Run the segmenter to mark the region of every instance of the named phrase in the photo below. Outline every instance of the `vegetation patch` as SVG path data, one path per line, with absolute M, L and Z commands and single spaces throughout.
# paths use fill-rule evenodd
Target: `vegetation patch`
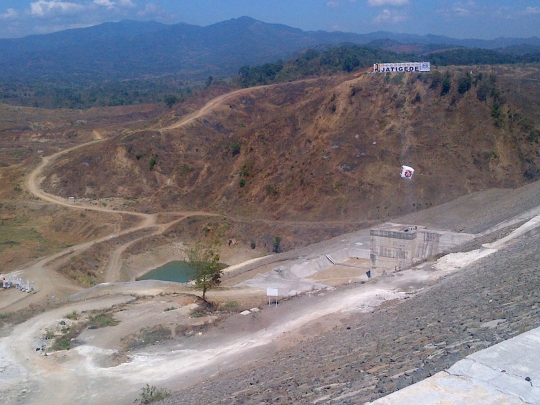
M 149 384 L 145 384 L 147 385 L 141 389 L 141 393 L 138 401 L 142 404 L 147 404 L 163 400 L 171 395 L 169 391 L 163 388 L 158 388 L 154 386 L 150 386 Z
M 119 325 L 118 324 L 121 322 L 114 318 L 112 313 L 107 312 L 105 313 L 100 313 L 94 316 L 90 316 L 88 323 L 89 328 L 100 328 Z
M 237 310 L 239 306 L 238 302 L 235 300 L 230 300 L 232 301 L 227 301 L 221 305 L 221 308 L 226 311 L 230 311 Z
M 185 176 L 191 173 L 195 170 L 194 168 L 187 165 L 188 164 L 183 164 L 180 168 L 180 175 Z
M 22 323 L 35 316 L 44 312 L 48 309 L 52 309 L 52 306 L 43 306 L 41 305 L 31 304 L 26 308 L 22 309 L 18 311 L 4 313 L 0 313 L 0 326 L 1 328 L 4 324 L 15 325 Z
M 234 141 L 228 145 L 228 149 L 231 154 L 233 157 L 239 154 L 240 154 L 241 149 L 241 145 L 240 142 L 236 141 Z
M 112 313 L 106 312 L 93 311 L 94 315 L 90 315 L 88 318 L 82 319 L 82 315 L 77 313 L 75 310 L 66 316 L 66 318 L 75 321 L 69 326 L 66 325 L 61 331 L 63 335 L 56 337 L 51 347 L 52 351 L 67 350 L 72 348 L 76 339 L 81 333 L 87 329 L 94 329 L 111 326 L 119 324 L 118 320 L 114 319 Z M 47 329 L 46 339 L 54 338 L 55 333 Z
M 146 346 L 153 345 L 164 340 L 168 340 L 172 338 L 172 332 L 170 328 L 165 325 L 162 324 L 151 327 L 146 327 L 142 328 L 139 332 L 129 335 L 123 339 L 121 343 L 123 347 L 126 351 L 138 349 Z
M 8 249 L 21 245 L 33 245 L 38 244 L 40 248 L 40 254 L 45 254 L 53 251 L 53 244 L 44 238 L 42 234 L 33 226 L 34 222 L 29 219 L 31 218 L 22 217 L 13 219 L 0 221 L 0 253 Z
M 70 350 L 73 346 L 74 340 L 86 329 L 86 325 L 83 321 L 83 323 L 75 323 L 70 327 L 66 327 L 63 331 L 64 334 L 62 336 L 56 337 L 51 347 L 52 351 L 66 350 Z

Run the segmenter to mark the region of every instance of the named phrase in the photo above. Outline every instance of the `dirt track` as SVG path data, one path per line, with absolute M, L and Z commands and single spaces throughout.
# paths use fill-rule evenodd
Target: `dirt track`
M 176 212 L 172 214 L 183 216 L 180 219 L 157 225 L 157 215 L 108 208 L 79 202 L 75 204 L 70 203 L 63 198 L 51 195 L 45 192 L 39 187 L 41 174 L 47 166 L 62 156 L 74 150 L 105 141 L 100 132 L 96 130 L 95 134 L 97 139 L 56 153 L 47 157 L 43 157 L 41 163 L 28 174 L 24 183 L 26 189 L 37 197 L 47 202 L 78 210 L 89 210 L 116 214 L 132 215 L 140 218 L 139 224 L 135 226 L 105 237 L 89 242 L 73 246 L 30 265 L 14 273 L 34 282 L 40 293 L 30 296 L 26 296 L 19 294 L 11 294 L 0 302 L 0 309 L 11 311 L 21 309 L 32 303 L 42 302 L 51 296 L 64 297 L 80 289 L 76 284 L 47 268 L 48 263 L 58 258 L 79 253 L 96 243 L 104 242 L 112 237 L 117 237 L 145 229 L 156 228 L 154 235 L 159 235 L 172 225 L 191 216 L 220 216 L 217 214 L 199 211 L 189 212 Z M 107 282 L 114 282 L 119 280 L 119 273 L 121 265 L 120 258 L 122 252 L 140 239 L 136 239 L 120 247 L 113 252 L 109 265 L 106 270 L 104 277 Z M 224 99 L 231 94 L 227 94 L 211 101 L 195 114 L 185 117 L 172 126 L 178 128 L 211 111 Z
M 281 403 L 340 400 L 370 399 L 375 389 L 382 395 L 398 386 L 412 381 L 410 366 L 439 350 L 443 353 L 429 372 L 446 365 L 455 354 L 450 343 L 465 339 L 458 331 L 459 314 L 466 313 L 471 302 L 477 309 L 467 318 L 479 337 L 465 342 L 467 350 L 485 346 L 481 323 L 489 320 L 481 314 L 490 308 L 471 299 L 483 291 L 455 276 L 437 286 L 437 280 L 459 270 L 452 266 L 434 271 L 429 264 L 420 269 L 405 271 L 395 276 L 342 288 L 319 291 L 247 316 L 234 315 L 217 328 L 131 353 L 119 364 L 105 364 L 103 359 L 115 353 L 106 331 L 85 334 L 75 349 L 46 356 L 35 350 L 44 329 L 58 324 L 71 310 L 80 311 L 128 303 L 137 295 L 156 296 L 144 305 L 130 304 L 134 315 L 171 323 L 188 321 L 190 306 L 185 304 L 174 310 L 165 311 L 178 294 L 190 291 L 165 283 L 122 284 L 105 286 L 81 293 L 77 301 L 35 317 L 11 330 L 9 335 L 0 339 L 0 402 L 8 404 L 107 403 L 113 397 L 116 404 L 131 403 L 145 383 L 176 389 L 206 380 L 168 403 L 236 403 L 262 401 Z M 24 270 L 25 277 L 33 277 L 41 288 L 38 294 L 28 295 L 9 290 L 12 301 L 1 303 L 4 308 L 17 309 L 54 294 L 66 296 L 82 289 L 48 268 L 47 263 L 63 255 L 75 254 L 96 243 L 107 240 L 108 236 L 99 240 L 78 245 L 39 261 Z M 516 278 L 531 277 L 531 263 L 540 258 L 527 253 L 531 248 L 531 243 L 512 247 L 467 269 L 464 277 L 482 273 L 477 285 L 482 286 L 492 269 L 498 269 L 498 278 L 509 277 L 508 285 L 516 284 Z M 72 204 L 39 190 L 39 177 L 44 168 L 61 155 L 85 144 L 47 157 L 28 177 L 25 184 L 30 191 L 43 200 L 72 208 L 136 215 L 141 219 L 139 224 L 118 234 L 155 227 L 157 235 L 173 223 L 194 215 L 217 215 L 198 212 L 173 213 L 183 216 L 166 224 L 157 224 L 155 215 Z M 529 326 L 537 324 L 538 317 L 530 306 L 535 293 L 519 296 L 494 280 L 486 288 L 493 290 L 502 309 L 492 315 L 508 318 L 529 315 Z M 217 107 L 231 95 L 249 90 L 245 89 L 213 99 L 196 113 L 165 129 L 172 129 L 188 123 Z M 114 250 L 106 276 L 106 280 L 117 281 L 121 254 L 127 244 Z M 212 293 L 225 299 L 246 294 L 257 307 L 262 294 L 247 289 Z M 525 261 L 519 268 L 529 273 L 507 273 L 496 263 L 518 260 L 521 254 Z M 142 326 L 145 322 L 130 324 L 126 321 L 115 327 L 115 336 L 123 335 Z M 437 333 L 426 335 L 439 313 L 452 328 L 438 327 Z M 509 329 L 498 336 L 509 336 L 522 324 L 508 320 Z M 522 212 L 534 205 L 530 200 L 516 211 Z M 460 304 L 456 313 L 451 307 L 457 300 Z M 355 360 L 349 361 L 350 353 L 359 353 Z M 260 362 L 242 369 L 252 359 Z M 283 373 L 283 363 L 288 365 L 287 373 Z M 523 314 L 517 308 L 529 308 Z M 411 358 L 403 359 L 403 350 Z M 422 345 L 414 344 L 414 336 Z M 160 298 L 160 291 L 169 295 Z M 537 188 L 530 192 L 538 196 Z M 470 291 L 459 286 L 471 286 Z M 293 346 L 303 341 L 299 349 Z M 374 311 L 382 303 L 384 308 Z M 506 218 L 509 212 L 499 214 Z
M 424 290 L 404 301 L 386 301 L 383 306 L 364 314 L 351 311 L 347 318 L 334 319 L 336 327 L 316 337 L 325 322 L 321 321 L 304 331 L 305 341 L 300 345 L 280 351 L 264 359 L 235 371 L 216 376 L 169 399 L 163 404 L 260 404 L 314 404 L 358 404 L 375 399 L 414 383 L 447 368 L 467 355 L 534 328 L 540 326 L 540 252 L 537 248 L 540 241 L 540 234 L 528 236 L 503 250 L 473 264 L 432 286 L 426 285 Z M 305 338 L 311 333 L 316 334 L 311 338 Z

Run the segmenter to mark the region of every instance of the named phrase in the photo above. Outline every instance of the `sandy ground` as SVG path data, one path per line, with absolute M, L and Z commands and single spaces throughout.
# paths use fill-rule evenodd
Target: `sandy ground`
M 251 308 L 258 308 L 244 315 L 236 313 L 223 320 L 212 314 L 197 318 L 192 316 L 198 301 L 189 287 L 172 283 L 156 282 L 118 282 L 121 278 L 121 253 L 126 247 L 119 247 L 114 253 L 106 277 L 107 282 L 86 291 L 53 271 L 49 263 L 53 260 L 75 254 L 106 238 L 75 246 L 26 266 L 17 272 L 25 279 L 32 279 L 38 287 L 37 294 L 27 294 L 16 290 L 0 291 L 0 309 L 5 312 L 52 300 L 61 301 L 61 307 L 47 311 L 9 329 L 4 328 L 0 340 L 0 404 L 125 404 L 132 403 L 146 383 L 175 390 L 183 388 L 245 364 L 325 331 L 345 320 L 354 312 L 368 312 L 387 301 L 407 299 L 426 286 L 495 251 L 510 240 L 506 239 L 487 248 L 445 256 L 436 263 L 426 263 L 415 268 L 384 276 L 368 279 L 363 268 L 367 263 L 365 257 L 351 258 L 348 263 L 359 267 L 331 266 L 320 257 L 343 248 L 368 249 L 369 231 L 362 231 L 297 251 L 245 263 L 229 270 L 230 274 L 225 283 L 228 287 L 208 293 L 210 300 L 223 303 L 237 303 L 236 312 Z M 48 353 L 38 350 L 47 331 L 61 329 L 62 322 L 69 323 L 65 316 L 73 311 L 81 312 L 108 308 L 120 322 L 117 326 L 87 330 L 78 337 L 71 350 Z M 123 348 L 123 339 L 146 326 L 164 325 L 173 331 L 173 339 L 134 350 Z M 90 209 L 107 212 L 120 211 L 81 204 L 74 206 L 57 197 L 43 193 L 39 188 L 39 175 L 44 168 L 67 150 L 45 159 L 27 178 L 26 187 L 39 198 L 76 209 Z M 174 222 L 192 215 L 215 215 L 210 213 L 176 213 L 180 218 L 166 224 L 157 223 L 155 215 L 137 213 L 140 223 L 122 233 L 154 227 L 157 235 Z M 174 128 L 188 123 L 219 105 L 226 97 L 212 101 L 199 112 L 170 127 Z M 266 287 L 278 287 L 281 296 L 279 305 L 267 305 Z M 176 335 L 177 326 L 192 329 L 193 333 Z
M 159 324 L 174 325 L 191 321 L 189 315 L 197 304 L 183 298 L 179 300 L 180 293 L 167 290 L 168 284 L 137 286 L 133 283 L 95 288 L 102 291 L 81 293 L 74 297 L 77 301 L 35 317 L 15 327 L 8 336 L 0 339 L 0 376 L 1 398 L 3 403 L 48 404 L 66 403 L 93 404 L 107 403 L 112 397 L 119 404 L 132 402 L 146 382 L 172 389 L 189 386 L 212 376 L 240 366 L 261 356 L 268 356 L 279 347 L 296 344 L 314 332 L 310 326 L 317 322 L 317 334 L 332 327 L 353 312 L 367 312 L 387 301 L 406 299 L 425 286 L 494 251 L 489 249 L 451 255 L 442 258 L 436 263 L 427 263 L 419 267 L 340 288 L 326 287 L 280 303 L 262 306 L 262 311 L 244 315 L 234 314 L 219 326 L 189 337 L 178 337 L 169 342 L 127 353 L 121 364 L 110 364 L 110 357 L 119 353 L 122 338 L 139 330 L 142 325 L 150 326 Z M 87 331 L 80 336 L 82 344 L 69 351 L 56 352 L 46 356 L 40 351 L 36 351 L 45 330 L 66 319 L 65 315 L 74 310 L 79 312 L 119 306 L 115 316 L 120 322 L 119 326 Z M 167 291 L 166 295 L 154 295 L 152 299 L 132 302 L 136 293 L 153 293 Z M 234 291 L 230 298 L 240 296 L 243 291 Z M 164 311 L 174 304 L 178 309 Z M 197 322 L 212 321 L 198 318 Z

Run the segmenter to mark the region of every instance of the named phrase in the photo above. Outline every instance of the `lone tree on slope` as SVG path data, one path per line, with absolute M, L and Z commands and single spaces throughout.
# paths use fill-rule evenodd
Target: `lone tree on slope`
M 221 284 L 222 267 L 219 262 L 220 257 L 218 251 L 213 247 L 205 247 L 198 243 L 193 247 L 185 250 L 188 263 L 195 273 L 195 286 L 202 290 L 202 299 L 206 301 L 206 291 Z

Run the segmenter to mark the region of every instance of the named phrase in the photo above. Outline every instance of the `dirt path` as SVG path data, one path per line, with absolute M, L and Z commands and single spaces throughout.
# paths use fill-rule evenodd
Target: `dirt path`
M 108 403 L 112 397 L 117 404 L 131 404 L 144 385 L 149 383 L 173 389 L 184 388 L 214 376 L 223 376 L 253 360 L 270 357 L 282 348 L 294 345 L 330 330 L 355 314 L 368 313 L 386 301 L 405 300 L 439 279 L 457 271 L 459 267 L 447 263 L 435 268 L 426 263 L 423 268 L 404 271 L 392 277 L 382 277 L 369 282 L 335 290 L 331 288 L 317 291 L 276 306 L 265 306 L 262 311 L 245 316 L 238 314 L 229 318 L 220 326 L 200 335 L 167 344 L 154 346 L 129 354 L 129 360 L 115 366 L 103 365 L 103 358 L 113 355 L 116 351 L 110 349 L 109 332 L 84 338 L 82 344 L 67 352 L 58 352 L 50 356 L 42 356 L 35 348 L 43 329 L 60 321 L 68 312 L 107 307 L 133 299 L 127 290 L 120 295 L 115 286 L 108 286 L 107 295 L 93 299 L 89 298 L 40 315 L 16 327 L 9 336 L 0 340 L 0 364 L 18 372 L 18 378 L 13 378 L 0 398 L 6 400 L 11 392 L 27 390 L 24 403 L 29 405 L 38 404 L 75 403 L 86 405 Z M 479 255 L 470 255 L 460 260 L 461 265 L 478 259 Z M 141 316 L 152 316 L 141 308 L 137 313 Z M 158 318 L 163 309 L 152 315 Z M 126 327 L 121 323 L 113 328 Z M 0 388 L 3 379 L 0 373 Z M 316 322 L 316 327 L 309 326 Z
M 60 257 L 79 253 L 96 243 L 101 243 L 111 238 L 154 227 L 158 229 L 151 235 L 158 235 L 164 232 L 170 226 L 191 216 L 220 216 L 214 213 L 198 211 L 190 212 L 175 212 L 171 214 L 182 215 L 182 218 L 163 224 L 156 225 L 157 215 L 130 211 L 114 209 L 81 203 L 73 204 L 60 197 L 47 193 L 40 188 L 41 176 L 46 167 L 62 156 L 75 150 L 93 145 L 106 140 L 99 130 L 94 130 L 95 140 L 66 149 L 49 156 L 43 157 L 41 162 L 32 170 L 26 178 L 24 184 L 27 190 L 44 201 L 72 209 L 83 210 L 89 210 L 107 213 L 130 215 L 138 217 L 141 221 L 135 226 L 93 241 L 76 245 L 41 260 L 16 272 L 26 279 L 31 279 L 39 290 L 40 294 L 29 299 L 30 296 L 24 295 L 14 296 L 10 299 L 1 301 L 0 308 L 12 310 L 16 310 L 28 304 L 38 302 L 55 294 L 56 290 L 64 288 L 70 293 L 81 289 L 72 282 L 58 275 L 53 276 L 53 271 L 45 268 L 47 264 Z M 183 118 L 168 129 L 181 127 L 210 112 L 231 96 L 247 92 L 253 89 L 242 89 L 218 97 L 212 100 L 195 113 Z M 111 255 L 104 277 L 107 282 L 114 282 L 120 280 L 121 259 L 122 253 L 130 246 L 144 237 L 142 237 L 118 247 Z
M 88 334 L 77 348 L 47 356 L 42 355 L 34 350 L 44 328 L 60 321 L 68 312 L 110 307 L 132 299 L 131 293 L 138 294 L 147 291 L 144 283 L 112 284 L 81 293 L 80 300 L 37 316 L 15 327 L 8 336 L 0 338 L 0 403 L 10 404 L 45 405 L 57 403 L 91 405 L 115 402 L 120 405 L 132 403 L 146 383 L 174 389 L 189 386 L 209 378 L 223 375 L 261 357 L 271 358 L 280 348 L 294 345 L 325 333 L 352 316 L 369 312 L 386 301 L 405 300 L 438 280 L 460 269 L 454 262 L 432 268 L 429 262 L 424 267 L 405 271 L 391 277 L 385 277 L 335 290 L 325 289 L 291 300 L 277 307 L 266 307 L 260 312 L 234 315 L 216 329 L 163 345 L 151 346 L 129 354 L 129 358 L 117 365 L 103 364 L 102 359 L 114 354 L 105 332 L 101 336 Z M 72 150 L 103 141 L 99 139 L 55 154 L 44 159 L 28 176 L 25 185 L 32 193 L 45 201 L 75 209 L 86 209 L 110 213 L 135 215 L 141 219 L 137 225 L 116 234 L 118 236 L 139 230 L 156 227 L 155 235 L 163 232 L 173 224 L 195 215 L 219 215 L 214 213 L 196 212 L 172 213 L 182 216 L 166 224 L 158 224 L 156 215 L 114 210 L 103 207 L 70 204 L 61 198 L 47 194 L 39 188 L 39 177 L 46 166 L 62 155 Z M 23 296 L 9 308 L 21 308 L 40 295 L 76 292 L 82 289 L 52 270 L 48 262 L 63 256 L 75 254 L 92 245 L 109 240 L 110 235 L 97 240 L 77 245 L 41 260 L 24 270 L 26 276 L 36 277 L 40 284 L 40 294 Z M 186 125 L 217 107 L 231 97 L 254 89 L 242 89 L 219 97 L 209 102 L 201 110 L 164 129 L 171 129 Z M 119 246 L 112 254 L 105 279 L 114 281 L 120 278 L 121 255 L 134 241 Z M 163 316 L 165 310 L 157 305 L 147 316 Z M 479 258 L 479 252 L 462 259 L 459 266 Z M 229 290 L 223 293 L 232 299 L 243 291 Z M 115 335 L 122 335 L 124 325 L 120 323 L 116 328 L 120 328 Z M 163 307 L 159 293 L 152 293 Z M 83 297 L 85 293 L 93 293 L 95 298 Z M 317 362 L 321 359 L 313 357 L 312 361 Z
M 9 336 L 0 340 L 0 353 L 7 353 L 4 357 L 0 354 L 0 363 L 18 372 L 19 378 L 11 382 L 3 395 L 7 395 L 15 390 L 28 390 L 24 404 L 36 404 L 75 403 L 89 405 L 107 403 L 111 397 L 119 404 L 129 404 L 136 398 L 141 387 L 149 382 L 174 388 L 193 384 L 215 373 L 221 373 L 234 369 L 259 356 L 258 351 L 278 339 L 291 338 L 290 333 L 331 313 L 337 313 L 336 319 L 348 316 L 347 311 L 368 311 L 385 300 L 404 298 L 406 294 L 398 291 L 412 281 L 407 277 L 382 280 L 375 288 L 367 285 L 330 294 L 321 294 L 307 306 L 298 302 L 277 307 L 269 307 L 255 317 L 233 316 L 224 327 L 226 331 L 218 336 L 213 332 L 188 340 L 176 347 L 165 346 L 146 349 L 134 354 L 130 361 L 114 367 L 104 367 L 99 360 L 105 355 L 112 355 L 115 351 L 106 348 L 106 341 L 92 340 L 67 352 L 58 352 L 50 356 L 44 356 L 35 351 L 42 330 L 57 322 L 73 310 L 81 311 L 106 307 L 133 299 L 126 295 L 114 295 L 74 303 L 38 316 L 16 327 Z M 417 273 L 412 275 L 415 282 L 419 282 L 429 275 Z
M 254 87 L 236 90 L 226 94 L 217 97 L 208 102 L 207 104 L 197 111 L 183 118 L 179 121 L 167 127 L 163 128 L 163 130 L 169 130 L 179 128 L 188 124 L 200 117 L 207 114 L 212 111 L 221 104 L 225 101 L 231 97 L 250 92 L 262 88 L 269 86 L 258 86 Z

